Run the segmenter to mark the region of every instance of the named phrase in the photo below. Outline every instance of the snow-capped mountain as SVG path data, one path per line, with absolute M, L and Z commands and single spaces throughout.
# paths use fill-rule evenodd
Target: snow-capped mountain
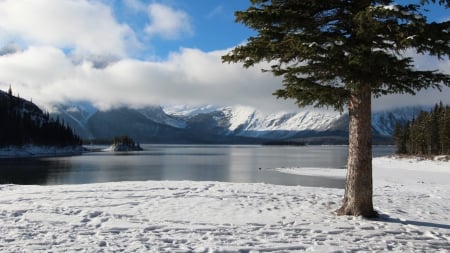
M 177 117 L 183 117 L 181 118 L 191 117 L 200 114 L 205 114 L 213 112 L 218 110 L 221 107 L 211 105 L 197 106 L 178 105 L 176 106 L 167 106 L 163 108 L 164 112 L 168 114 Z
M 269 114 L 265 114 L 254 109 L 255 108 L 239 106 L 240 107 L 226 107 L 221 109 L 224 113 L 229 122 L 229 130 L 234 133 L 241 136 L 260 137 L 272 139 L 286 138 L 294 136 L 298 131 L 325 131 L 331 128 L 334 122 L 341 117 L 341 113 L 330 111 L 321 111 L 301 110 L 297 112 L 282 112 Z
M 222 133 L 229 135 L 268 139 L 279 139 L 292 137 L 300 131 L 325 131 L 331 128 L 334 122 L 342 116 L 338 112 L 328 111 L 321 111 L 301 110 L 297 112 L 282 112 L 267 114 L 247 106 L 220 107 L 208 105 L 199 107 L 176 107 L 164 108 L 165 112 L 174 116 L 185 119 L 189 127 L 189 122 L 196 122 L 200 118 L 211 127 L 220 128 Z
M 166 107 L 154 106 L 137 109 L 123 107 L 106 111 L 101 111 L 84 104 L 78 104 L 69 106 L 57 106 L 57 114 L 62 118 L 84 138 L 89 139 L 107 139 L 119 135 L 128 135 L 140 142 L 161 143 L 260 143 L 268 141 L 293 139 L 302 141 L 308 136 L 332 138 L 337 135 L 340 142 L 345 142 L 348 129 L 348 114 L 331 111 L 300 109 L 296 112 L 281 112 L 268 114 L 247 106 L 214 106 L 210 105 L 194 107 L 184 106 L 176 106 Z M 421 110 L 420 106 L 379 112 L 374 112 L 372 118 L 374 136 L 380 136 L 388 140 L 393 131 L 397 122 L 404 122 L 413 118 Z

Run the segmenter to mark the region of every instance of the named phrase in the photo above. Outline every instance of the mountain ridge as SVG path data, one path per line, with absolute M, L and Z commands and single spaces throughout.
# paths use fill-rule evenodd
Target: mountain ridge
M 160 106 L 149 106 L 137 109 L 122 107 L 102 111 L 89 106 L 74 104 L 70 105 L 57 105 L 54 115 L 63 118 L 83 139 L 111 139 L 115 136 L 122 135 L 128 135 L 142 143 L 179 143 L 238 144 L 254 144 L 272 141 L 298 141 L 298 142 L 327 144 L 327 137 L 330 144 L 345 144 L 348 137 L 348 114 L 331 111 L 324 111 L 300 109 L 296 112 L 286 112 L 264 113 L 254 108 L 245 106 L 215 106 L 211 105 L 194 107 L 184 106 L 175 106 L 164 108 Z M 426 110 L 430 108 L 417 106 L 374 112 L 372 116 L 372 126 L 374 139 L 379 139 L 383 143 L 389 143 L 396 124 L 405 122 L 410 120 L 422 110 Z

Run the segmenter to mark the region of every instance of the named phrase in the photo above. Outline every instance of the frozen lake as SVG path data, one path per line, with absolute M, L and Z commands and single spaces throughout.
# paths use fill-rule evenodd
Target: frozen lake
M 168 180 L 239 182 L 253 183 L 258 182 L 283 185 L 296 185 L 340 188 L 344 187 L 344 181 L 338 178 L 318 176 L 309 176 L 291 175 L 278 172 L 272 169 L 295 167 L 329 168 L 344 169 L 347 157 L 347 146 L 276 146 L 230 145 L 142 145 L 145 151 L 126 153 L 94 152 L 84 154 L 80 156 L 24 159 L 0 159 L 0 183 L 52 185 L 57 184 L 80 184 L 125 181 Z M 374 151 L 374 157 L 393 153 L 395 147 L 389 146 L 375 146 Z

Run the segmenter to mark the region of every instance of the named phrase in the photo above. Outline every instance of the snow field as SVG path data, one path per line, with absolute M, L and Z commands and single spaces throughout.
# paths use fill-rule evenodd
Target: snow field
M 82 185 L 36 186 L 0 185 L 0 252 L 117 252 L 248 252 L 350 252 L 354 251 L 371 252 L 450 252 L 450 162 L 430 162 L 434 167 L 428 164 L 411 160 L 396 160 L 378 157 L 374 161 L 374 202 L 381 215 L 379 219 L 369 220 L 358 217 L 337 216 L 332 212 L 340 206 L 344 193 L 342 189 L 282 186 L 265 184 L 245 184 L 210 182 L 169 181 L 127 182 Z M 302 167 L 291 170 L 302 175 Z

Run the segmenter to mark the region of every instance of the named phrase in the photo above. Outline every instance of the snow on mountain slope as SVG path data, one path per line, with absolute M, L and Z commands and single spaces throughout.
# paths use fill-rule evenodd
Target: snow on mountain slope
M 205 114 L 217 111 L 219 107 L 211 105 L 196 106 L 178 105 L 176 106 L 167 106 L 163 108 L 164 112 L 169 115 L 171 115 L 177 117 L 190 117 L 195 116 L 199 114 Z
M 229 125 L 228 129 L 231 131 L 235 131 L 239 128 L 245 127 L 244 128 L 243 130 L 249 128 L 247 127 L 253 123 L 254 124 L 255 124 L 261 116 L 261 114 L 257 112 L 256 111 L 256 110 L 250 107 L 241 106 L 238 106 L 234 107 L 227 107 L 221 108 L 221 110 L 229 121 Z
M 159 106 L 150 106 L 140 109 L 138 109 L 139 112 L 148 119 L 160 124 L 167 125 L 178 128 L 185 128 L 187 123 L 183 120 L 179 118 L 166 114 L 163 109 Z
M 338 112 L 329 110 L 310 110 L 304 109 L 297 112 L 283 112 L 268 114 L 260 112 L 253 108 L 241 106 L 235 107 L 225 107 L 221 109 L 229 121 L 229 130 L 239 135 L 245 136 L 258 137 L 269 132 L 284 132 L 288 135 L 300 131 L 323 131 L 330 130 L 339 120 L 343 119 L 346 114 L 342 114 Z M 411 120 L 423 110 L 431 110 L 431 107 L 415 106 L 417 107 L 406 107 L 389 110 L 372 112 L 372 125 L 374 133 L 387 136 L 391 136 L 397 123 L 404 123 Z
M 219 107 L 208 105 L 209 106 L 193 107 L 181 106 L 177 107 L 165 108 L 165 112 L 176 117 L 182 117 L 187 120 L 197 115 L 210 115 L 217 122 L 221 122 L 220 125 L 227 127 L 230 134 L 241 136 L 254 137 L 288 138 L 300 131 L 318 131 L 337 130 L 336 127 L 342 130 L 346 131 L 348 123 L 346 123 L 348 115 L 329 110 L 315 110 L 305 109 L 294 112 L 283 112 L 267 114 L 260 111 L 254 108 L 245 106 Z M 388 136 L 392 135 L 397 122 L 405 122 L 410 120 L 422 110 L 427 109 L 423 107 L 408 107 L 404 108 L 374 112 L 372 116 L 372 125 L 375 134 Z
M 204 138 L 215 138 L 216 141 L 219 135 L 225 140 L 230 137 L 236 137 L 278 140 L 298 137 L 301 132 L 308 135 L 309 131 L 321 132 L 325 131 L 334 132 L 343 132 L 348 131 L 348 115 L 329 110 L 300 109 L 294 112 L 265 113 L 254 108 L 245 106 L 215 106 L 211 105 L 197 106 L 168 106 L 167 107 L 151 106 L 139 109 L 115 110 L 108 111 L 109 118 L 116 119 L 108 124 L 121 124 L 120 132 L 128 131 L 133 124 L 151 125 L 155 123 L 162 127 L 166 126 L 172 129 L 173 133 L 166 132 L 166 137 L 178 135 L 178 139 L 188 136 L 193 143 L 198 139 L 204 142 L 212 141 Z M 79 103 L 75 104 L 58 106 L 59 116 L 65 120 L 82 138 L 98 138 L 92 129 L 111 129 L 104 120 L 92 120 L 98 116 L 97 109 L 89 104 Z M 373 134 L 391 136 L 397 122 L 405 122 L 410 120 L 422 110 L 428 108 L 420 107 L 410 107 L 378 112 L 374 112 L 372 116 Z M 159 133 L 160 141 L 164 143 L 164 138 Z M 142 116 L 146 119 L 142 122 Z M 125 117 L 127 122 L 123 123 Z
M 230 134 L 251 137 L 262 137 L 278 131 L 279 137 L 288 137 L 299 131 L 308 130 L 324 131 L 330 128 L 335 121 L 341 117 L 340 113 L 332 111 L 325 111 L 303 110 L 296 112 L 283 112 L 267 114 L 251 107 L 245 106 L 233 106 L 219 107 L 208 105 L 199 107 L 177 106 L 163 108 L 166 113 L 176 117 L 181 117 L 187 120 L 198 115 L 210 115 L 213 120 L 217 122 L 217 125 L 225 126 L 228 130 Z
M 236 107 L 225 107 L 222 110 L 230 122 L 229 130 L 243 136 L 259 137 L 270 132 L 286 132 L 287 135 L 291 135 L 298 131 L 311 130 L 324 131 L 330 128 L 335 121 L 341 117 L 340 113 L 332 111 L 322 111 L 304 110 L 296 112 L 285 112 L 266 114 L 249 107 L 238 106 Z
M 219 107 L 208 105 L 209 106 L 193 107 L 181 106 L 177 107 L 165 108 L 165 112 L 174 116 L 181 117 L 188 119 L 200 114 L 209 115 L 214 114 L 213 119 L 221 124 L 226 126 L 230 134 L 241 136 L 252 137 L 288 138 L 300 131 L 318 131 L 337 130 L 336 127 L 342 130 L 346 131 L 348 123 L 340 121 L 348 121 L 348 115 L 330 110 L 315 110 L 305 109 L 294 112 L 283 112 L 267 114 L 260 111 L 254 108 L 245 106 Z M 375 134 L 389 136 L 393 133 L 395 126 L 398 122 L 402 123 L 410 120 L 422 110 L 429 110 L 430 108 L 417 106 L 374 112 L 372 116 L 372 126 Z M 223 115 L 222 117 L 217 115 Z

